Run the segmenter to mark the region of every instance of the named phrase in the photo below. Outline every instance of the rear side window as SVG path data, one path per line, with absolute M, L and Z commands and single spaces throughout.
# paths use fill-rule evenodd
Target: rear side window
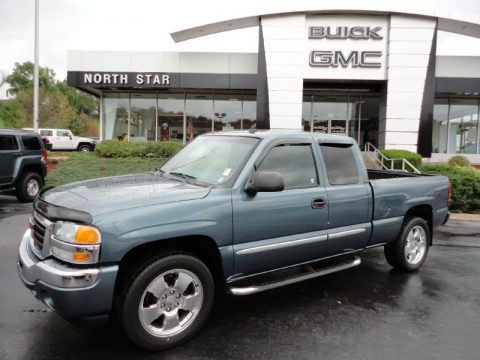
M 8 151 L 17 150 L 18 148 L 18 144 L 15 136 L 11 135 L 0 135 L 0 151 Z
M 53 136 L 53 131 L 51 130 L 40 130 L 40 136 Z
M 282 144 L 271 149 L 259 166 L 259 171 L 272 171 L 280 173 L 283 178 L 285 188 L 295 188 L 310 187 L 318 185 L 318 177 L 312 151 L 310 144 Z
M 30 150 L 32 151 L 37 150 L 41 150 L 41 146 L 38 138 L 34 136 L 23 136 L 22 139 L 23 145 L 25 150 Z
M 321 144 L 321 149 L 325 162 L 329 183 L 332 185 L 339 185 L 356 184 L 358 181 L 358 172 L 351 144 Z

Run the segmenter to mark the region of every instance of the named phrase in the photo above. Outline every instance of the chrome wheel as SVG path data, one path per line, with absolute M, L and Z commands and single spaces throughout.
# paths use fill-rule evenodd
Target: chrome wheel
M 40 186 L 37 180 L 33 179 L 31 179 L 27 182 L 26 187 L 26 191 L 29 197 L 34 197 L 38 194 L 40 187 Z
M 406 261 L 410 264 L 415 265 L 419 263 L 423 258 L 425 254 L 427 247 L 427 236 L 424 228 L 419 225 L 415 225 L 410 231 L 407 236 L 405 243 L 405 255 Z
M 184 269 L 174 269 L 165 272 L 156 278 L 148 285 L 141 298 L 138 310 L 139 319 L 142 326 L 147 332 L 156 337 L 169 337 L 180 333 L 187 328 L 195 320 L 201 309 L 204 297 L 204 292 L 199 278 L 193 273 Z

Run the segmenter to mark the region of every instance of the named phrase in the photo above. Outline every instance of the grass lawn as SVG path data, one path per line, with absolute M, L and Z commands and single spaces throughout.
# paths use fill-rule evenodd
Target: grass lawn
M 69 160 L 59 162 L 54 170 L 49 172 L 46 178 L 46 186 L 57 186 L 73 182 L 96 178 L 149 171 L 163 164 L 165 160 L 157 158 L 102 158 L 97 156 L 93 153 L 86 153 L 73 152 L 61 154 L 62 156 L 67 156 Z M 49 157 L 54 157 L 60 154 L 54 152 L 49 154 Z

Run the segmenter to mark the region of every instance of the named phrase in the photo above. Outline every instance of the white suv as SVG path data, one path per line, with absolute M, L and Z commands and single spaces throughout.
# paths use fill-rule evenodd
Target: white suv
M 38 130 L 39 135 L 43 138 L 47 138 L 50 144 L 52 144 L 52 150 L 74 150 L 86 152 L 89 152 L 94 150 L 96 143 L 95 139 L 74 136 L 70 130 L 66 129 L 50 129 L 42 128 Z

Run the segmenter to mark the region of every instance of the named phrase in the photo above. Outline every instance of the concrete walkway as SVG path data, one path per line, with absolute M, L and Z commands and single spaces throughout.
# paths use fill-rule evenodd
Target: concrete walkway
M 450 219 L 454 220 L 469 221 L 479 221 L 480 223 L 480 214 L 475 214 L 457 213 L 451 213 L 450 215 Z

